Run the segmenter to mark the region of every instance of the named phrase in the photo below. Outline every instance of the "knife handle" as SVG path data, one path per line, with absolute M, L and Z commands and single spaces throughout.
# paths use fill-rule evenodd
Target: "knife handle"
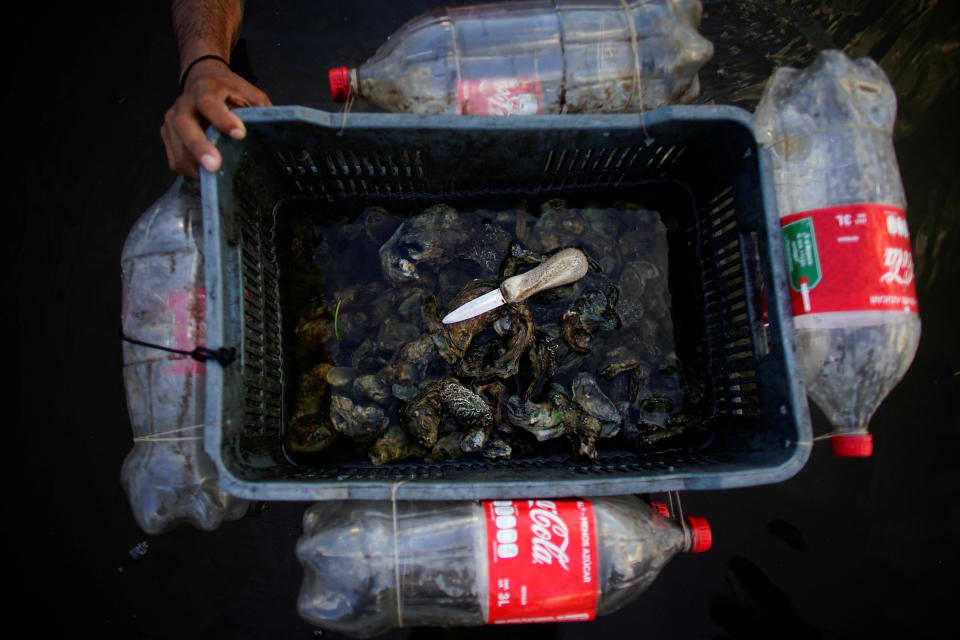
M 581 250 L 573 248 L 569 248 L 558 252 L 547 260 L 530 271 L 510 277 L 501 283 L 500 290 L 506 302 L 513 303 L 518 303 L 541 291 L 571 283 L 577 281 L 587 273 L 589 267 L 587 258 Z

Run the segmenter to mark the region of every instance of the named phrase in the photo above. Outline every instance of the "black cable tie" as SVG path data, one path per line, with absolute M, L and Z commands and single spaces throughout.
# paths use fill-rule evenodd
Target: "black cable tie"
M 188 356 L 199 362 L 205 362 L 209 360 L 214 360 L 224 367 L 228 366 L 237 359 L 237 349 L 234 347 L 221 347 L 217 349 L 211 349 L 204 346 L 199 346 L 190 351 L 183 350 L 146 342 L 125 336 L 122 326 L 119 331 L 120 338 L 125 341 L 137 345 L 161 350 L 172 353 Z
M 228 348 L 224 347 L 214 350 L 202 346 L 198 346 L 190 353 L 191 357 L 200 362 L 204 362 L 211 359 L 215 360 L 222 366 L 227 366 L 236 360 L 237 356 L 237 351 L 235 347 Z

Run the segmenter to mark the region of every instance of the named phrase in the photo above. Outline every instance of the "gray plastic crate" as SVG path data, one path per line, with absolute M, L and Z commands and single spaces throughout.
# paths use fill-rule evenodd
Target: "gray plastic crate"
M 754 140 L 751 115 L 733 107 L 685 106 L 632 115 L 487 117 L 350 114 L 344 124 L 341 114 L 291 107 L 239 110 L 249 133 L 243 142 L 209 132 L 225 158 L 221 172 L 202 175 L 208 347 L 237 346 L 242 358 L 227 367 L 207 365 L 205 448 L 218 467 L 220 487 L 232 495 L 261 500 L 380 499 L 481 499 L 605 495 L 738 487 L 779 482 L 799 472 L 809 456 L 812 429 L 798 365 L 777 217 L 767 159 Z M 672 292 L 677 339 L 692 340 L 702 359 L 717 415 L 715 437 L 699 450 L 639 455 L 628 451 L 605 452 L 597 462 L 582 462 L 560 457 L 498 461 L 407 462 L 376 466 L 361 460 L 307 466 L 292 463 L 281 447 L 284 382 L 280 298 L 271 233 L 273 217 L 289 199 L 315 198 L 325 202 L 380 203 L 412 198 L 428 202 L 461 196 L 589 193 L 654 186 L 670 195 L 666 204 L 682 225 L 684 241 L 672 248 L 690 268 L 680 290 Z

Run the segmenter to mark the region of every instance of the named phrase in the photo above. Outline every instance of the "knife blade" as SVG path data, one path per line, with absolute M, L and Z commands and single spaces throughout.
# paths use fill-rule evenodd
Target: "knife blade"
M 585 275 L 589 267 L 587 258 L 580 249 L 570 248 L 558 252 L 530 271 L 510 277 L 503 281 L 499 287 L 463 304 L 446 315 L 441 322 L 445 324 L 450 324 L 468 319 L 497 308 L 507 303 L 518 303 L 541 291 L 577 281 Z

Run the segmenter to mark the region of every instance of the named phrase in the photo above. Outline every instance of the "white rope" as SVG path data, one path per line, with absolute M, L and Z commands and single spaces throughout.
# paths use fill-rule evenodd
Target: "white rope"
M 814 436 L 811 441 L 797 441 L 795 444 L 799 446 L 813 446 L 817 442 L 831 438 L 840 435 L 844 435 L 844 432 L 838 431 L 834 431 L 826 433 L 816 436 Z
M 633 55 L 633 75 L 637 104 L 639 111 L 641 123 L 641 127 L 644 133 L 644 138 L 649 140 L 649 135 L 646 128 L 642 97 L 642 79 L 640 71 L 640 63 L 639 56 L 638 39 L 632 11 L 625 0 L 620 0 L 622 6 L 625 14 L 630 33 L 631 46 Z
M 353 92 L 350 92 L 344 105 L 342 112 L 342 119 L 341 126 L 336 136 L 342 136 L 346 126 L 347 116 L 353 105 L 354 101 L 354 97 Z
M 626 0 L 619 0 L 622 6 L 625 14 L 630 33 L 630 39 L 633 55 L 633 78 L 638 104 L 642 112 L 642 91 L 639 58 L 639 54 L 636 29 L 632 12 Z
M 406 483 L 406 481 L 401 481 L 393 483 L 391 493 L 391 500 L 393 524 L 394 565 L 396 597 L 397 626 L 403 628 L 403 623 L 402 588 L 401 584 L 402 574 L 400 567 L 398 545 L 397 512 L 397 503 L 396 498 L 397 492 L 400 486 Z
M 168 430 L 146 435 L 133 437 L 133 442 L 171 442 L 194 441 L 203 439 L 203 435 L 175 436 L 171 435 L 180 433 L 189 432 L 199 429 L 202 429 L 207 425 L 203 424 L 198 424 L 184 427 Z
M 679 491 L 672 491 L 668 493 L 671 511 L 676 520 L 683 521 L 684 517 Z

